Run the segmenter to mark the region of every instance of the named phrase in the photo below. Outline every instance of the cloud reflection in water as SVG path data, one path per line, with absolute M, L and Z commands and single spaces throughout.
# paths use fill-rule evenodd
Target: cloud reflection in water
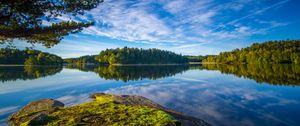
M 214 125 L 243 125 L 247 126 L 258 125 L 296 125 L 297 123 L 292 121 L 287 118 L 280 118 L 284 112 L 276 111 L 272 110 L 284 106 L 288 108 L 287 106 L 299 106 L 299 101 L 287 99 L 281 96 L 280 92 L 276 92 L 271 90 L 261 91 L 255 85 L 243 84 L 243 81 L 250 81 L 245 79 L 229 80 L 234 82 L 229 84 L 210 83 L 201 79 L 187 78 L 184 77 L 175 79 L 172 81 L 162 81 L 135 86 L 129 85 L 129 86 L 117 88 L 106 91 L 108 93 L 120 94 L 139 95 L 146 97 L 164 106 L 186 113 L 186 114 L 200 118 Z

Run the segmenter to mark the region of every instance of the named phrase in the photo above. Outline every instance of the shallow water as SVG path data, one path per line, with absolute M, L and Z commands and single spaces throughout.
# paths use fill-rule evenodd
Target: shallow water
M 6 125 L 7 116 L 18 110 L 31 101 L 43 98 L 53 98 L 62 101 L 68 106 L 88 101 L 89 94 L 96 92 L 101 92 L 117 94 L 131 94 L 144 96 L 164 106 L 204 120 L 212 125 L 225 126 L 262 126 L 271 125 L 286 126 L 284 125 L 295 126 L 300 125 L 300 86 L 300 69 L 294 65 L 255 65 L 233 66 L 206 65 L 204 66 L 132 66 L 128 67 L 90 66 L 68 66 L 63 68 L 59 67 L 0 67 L 0 125 Z

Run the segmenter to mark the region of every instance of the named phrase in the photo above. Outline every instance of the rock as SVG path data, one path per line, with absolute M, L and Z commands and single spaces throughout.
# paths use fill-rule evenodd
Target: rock
M 9 119 L 9 123 L 11 126 L 30 125 L 46 125 L 49 120 L 48 116 L 51 118 L 51 113 L 58 112 L 63 112 L 67 109 L 71 112 L 76 111 L 78 106 L 67 108 L 62 109 L 65 105 L 61 102 L 56 100 L 50 99 L 42 99 L 30 103 L 18 112 L 13 114 Z M 145 106 L 163 111 L 167 113 L 173 117 L 177 120 L 175 124 L 169 124 L 166 126 L 179 126 L 177 125 L 186 126 L 211 126 L 203 120 L 188 116 L 170 109 L 164 107 L 146 98 L 141 96 L 129 95 L 113 95 L 101 93 L 95 93 L 89 97 L 97 99 L 97 103 L 100 103 L 104 105 L 110 102 L 112 102 L 116 104 L 120 104 L 130 106 Z M 78 120 L 80 125 L 96 125 L 94 126 L 102 125 L 102 120 L 107 117 L 100 117 L 96 115 L 89 115 L 89 113 L 81 113 L 79 115 L 75 112 L 73 116 L 69 118 L 73 118 L 84 116 Z M 65 115 L 61 113 L 63 115 L 59 119 L 70 115 L 69 113 Z M 89 117 L 90 121 L 84 119 L 83 117 Z M 87 105 L 85 109 L 91 109 Z M 84 124 L 80 123 L 83 119 Z M 65 120 L 69 120 L 68 116 Z M 94 108 L 96 106 L 90 106 Z M 93 123 L 87 123 L 91 121 Z M 58 119 L 56 116 L 55 119 Z M 89 103 L 85 104 L 86 105 Z M 83 109 L 85 108 L 80 108 Z
M 115 102 L 121 104 L 123 104 L 133 106 L 146 106 L 152 108 L 161 109 L 159 110 L 165 109 L 165 108 L 154 102 L 146 98 L 141 96 L 131 95 L 113 95 L 102 93 L 95 93 L 90 96 L 90 98 L 96 98 L 98 96 L 104 97 L 105 96 L 114 96 L 112 97 L 114 101 Z
M 9 121 L 10 125 L 15 126 L 19 125 L 25 122 L 35 121 L 43 119 L 47 115 L 52 112 L 59 108 L 65 107 L 63 106 L 65 105 L 61 102 L 56 100 L 50 99 L 42 99 L 40 100 L 34 101 L 30 103 L 24 107 L 19 111 L 15 113 L 9 117 Z
M 204 121 L 200 119 L 185 115 L 185 114 L 169 109 L 162 106 L 142 96 L 130 95 L 113 95 L 102 93 L 95 93 L 90 96 L 90 98 L 95 98 L 98 96 L 103 97 L 107 96 L 109 97 L 113 97 L 114 102 L 121 104 L 123 104 L 133 106 L 146 106 L 152 108 L 158 109 L 166 112 L 171 115 L 176 119 L 180 121 L 180 125 L 183 126 L 210 126 L 210 124 L 209 124 Z
M 44 113 L 40 113 L 38 114 L 33 118 L 29 121 L 29 124 L 35 124 L 43 121 L 47 116 L 48 115 Z

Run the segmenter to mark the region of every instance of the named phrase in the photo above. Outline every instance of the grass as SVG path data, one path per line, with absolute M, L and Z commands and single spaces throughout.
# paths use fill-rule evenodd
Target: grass
M 129 106 L 121 104 L 115 103 L 113 100 L 113 96 L 101 96 L 97 97 L 95 101 L 67 108 L 63 108 L 56 111 L 48 115 L 45 120 L 41 122 L 37 122 L 34 124 L 28 124 L 28 122 L 23 123 L 22 126 L 31 125 L 45 125 L 49 126 L 66 125 L 104 125 L 121 126 L 126 125 L 135 126 L 141 126 L 141 125 L 145 126 L 149 125 L 154 126 L 164 126 L 170 124 L 174 124 L 178 121 L 163 111 L 148 107 L 144 106 Z

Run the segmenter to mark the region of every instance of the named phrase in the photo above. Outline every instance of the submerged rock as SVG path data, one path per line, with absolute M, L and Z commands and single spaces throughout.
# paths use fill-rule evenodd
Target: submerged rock
M 82 125 L 86 126 L 127 125 L 164 125 L 171 126 L 175 125 L 190 126 L 209 126 L 209 124 L 199 119 L 192 117 L 187 116 L 181 113 L 166 108 L 146 98 L 141 96 L 127 95 L 113 95 L 101 93 L 97 93 L 90 96 L 95 99 L 94 101 L 70 107 L 63 108 L 64 104 L 58 101 L 51 99 L 44 99 L 32 102 L 23 108 L 18 112 L 13 114 L 9 119 L 10 125 L 15 126 L 38 125 Z

